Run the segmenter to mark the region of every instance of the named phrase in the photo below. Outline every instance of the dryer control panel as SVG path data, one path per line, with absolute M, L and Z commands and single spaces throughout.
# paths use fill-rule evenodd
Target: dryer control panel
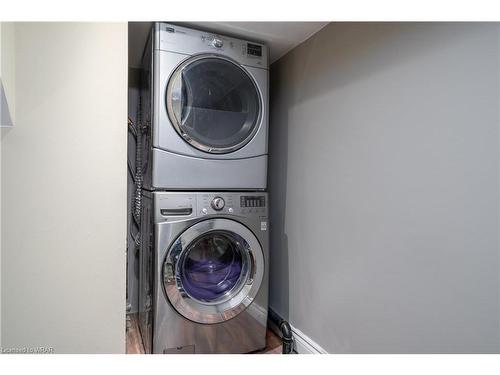
M 205 31 L 193 29 L 177 25 L 160 22 L 155 24 L 154 28 L 155 38 L 154 49 L 190 55 L 205 53 L 211 53 L 220 54 L 231 58 L 239 63 L 244 65 L 267 69 L 269 68 L 268 49 L 264 44 L 244 40 Z

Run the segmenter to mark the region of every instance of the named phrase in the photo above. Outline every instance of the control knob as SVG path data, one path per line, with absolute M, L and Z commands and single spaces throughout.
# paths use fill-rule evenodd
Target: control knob
M 215 197 L 212 201 L 211 206 L 212 204 L 213 209 L 219 211 L 223 209 L 225 205 L 225 202 L 223 198 L 221 197 Z
M 223 42 L 221 39 L 215 38 L 214 38 L 211 43 L 213 47 L 218 48 L 222 48 L 224 43 Z

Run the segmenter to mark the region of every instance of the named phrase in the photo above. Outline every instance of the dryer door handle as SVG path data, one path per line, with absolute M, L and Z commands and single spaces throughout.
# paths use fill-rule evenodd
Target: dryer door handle
M 167 98 L 171 103 L 171 107 L 176 120 L 179 125 L 183 124 L 182 123 L 182 111 L 183 103 L 182 84 L 183 82 L 182 73 L 171 78 L 173 79 L 171 87 L 171 93 L 169 98 Z

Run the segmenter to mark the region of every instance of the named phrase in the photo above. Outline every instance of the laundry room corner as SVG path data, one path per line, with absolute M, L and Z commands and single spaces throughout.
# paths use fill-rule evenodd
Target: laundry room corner
M 270 262 L 269 241 L 269 197 L 267 193 L 269 114 L 269 65 L 323 27 L 326 22 L 201 22 L 197 23 L 129 22 L 129 93 L 128 180 L 127 315 L 127 352 L 135 353 L 292 353 L 293 338 L 286 322 L 280 317 L 273 323 L 268 312 L 268 299 Z

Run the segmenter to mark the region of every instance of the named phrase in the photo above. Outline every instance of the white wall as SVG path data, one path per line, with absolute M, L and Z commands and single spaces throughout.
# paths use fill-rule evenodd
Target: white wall
M 1 237 L 2 239 L 1 230 L 1 213 L 2 209 L 1 202 L 1 140 L 0 142 L 0 349 L 2 346 L 2 308 L 1 299 L 2 301 L 1 294 L 2 289 L 1 284 L 2 277 L 1 266 Z M 2 72 L 2 32 L 3 24 L 4 23 L 0 22 L 0 78 L 1 80 Z M 1 107 L 0 110 L 1 112 Z
M 14 85 L 15 77 L 15 57 L 13 52 L 14 50 L 14 23 L 10 22 L 0 22 L 0 76 L 4 91 L 8 101 L 9 106 L 8 110 L 11 122 L 15 120 L 15 89 Z M 1 283 L 2 279 L 1 264 L 1 241 L 2 235 L 0 230 L 0 347 L 2 347 L 2 324 Z M 0 199 L 1 197 L 1 141 L 0 143 Z M 1 198 L 0 200 L 0 212 L 2 211 Z M 6 111 L 6 108 L 0 108 L 0 111 Z M 8 124 L 2 123 L 0 125 L 4 126 Z M 0 216 L 0 227 L 1 229 L 1 214 Z
M 125 289 L 127 98 L 127 25 L 123 23 L 26 23 L 15 25 L 16 75 L 16 119 L 14 128 L 2 131 L 2 172 L 2 343 L 4 347 L 53 347 L 56 353 L 125 353 Z
M 487 353 L 500 351 L 499 268 L 499 29 L 499 24 L 361 24 L 344 23 L 329 25 L 271 67 L 270 193 L 272 209 L 271 244 L 271 307 L 330 353 Z

